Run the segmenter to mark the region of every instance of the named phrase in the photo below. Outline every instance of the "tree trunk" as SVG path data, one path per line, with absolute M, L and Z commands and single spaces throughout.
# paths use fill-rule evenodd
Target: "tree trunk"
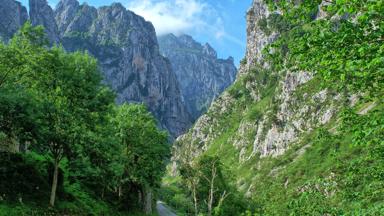
M 193 197 L 194 203 L 195 215 L 197 216 L 198 214 L 197 199 L 196 190 L 196 186 L 197 185 L 193 184 Z
M 122 185 L 118 186 L 118 197 L 120 201 L 122 194 L 122 186 L 120 186 Z
M 144 192 L 143 194 L 142 190 L 138 190 L 138 203 L 142 205 L 143 206 L 144 206 L 143 203 L 144 203 L 143 198 L 144 194 L 143 196 Z
M 210 189 L 208 199 L 208 216 L 211 216 L 212 214 L 212 210 L 214 198 L 214 186 L 216 175 L 217 170 L 216 169 L 215 165 L 213 162 L 212 169 L 212 177 L 210 183 Z
M 59 162 L 58 158 L 55 158 L 54 167 L 53 179 L 52 183 L 50 199 L 50 206 L 54 207 L 56 196 L 57 187 L 58 181 L 59 163 Z
M 149 186 L 145 186 L 144 197 L 145 195 L 144 200 L 144 212 L 147 216 L 148 215 L 152 214 L 152 191 L 150 187 Z
M 212 211 L 213 197 L 213 185 L 211 182 L 211 186 L 209 194 L 208 203 L 208 216 L 211 216 L 212 215 Z

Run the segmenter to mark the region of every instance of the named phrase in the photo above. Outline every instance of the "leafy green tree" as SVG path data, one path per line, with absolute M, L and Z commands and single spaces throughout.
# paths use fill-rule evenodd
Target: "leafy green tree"
M 9 45 L 0 44 L 0 119 L 0 129 L 2 133 L 6 135 L 6 142 L 15 142 L 23 145 L 27 142 L 33 142 L 37 136 L 38 130 L 38 123 L 37 119 L 41 116 L 39 105 L 35 100 L 37 96 L 25 83 L 28 80 L 32 80 L 31 74 L 32 68 L 36 64 L 40 51 L 44 51 L 44 42 L 38 38 L 43 38 L 44 33 L 42 27 L 33 28 L 28 21 L 25 25 L 13 39 Z
M 114 122 L 119 141 L 124 148 L 124 156 L 125 168 L 124 173 L 121 179 L 122 186 L 132 185 L 136 185 L 138 192 L 141 196 L 137 199 L 142 202 L 142 206 L 145 213 L 149 214 L 152 212 L 153 188 L 158 188 L 160 185 L 161 179 L 166 167 L 166 162 L 170 155 L 170 151 L 167 133 L 159 130 L 153 116 L 149 113 L 144 105 L 135 104 L 131 105 L 123 104 L 117 108 L 117 113 Z
M 68 157 L 75 153 L 81 152 L 89 139 L 89 135 L 94 129 L 101 117 L 107 113 L 113 100 L 112 92 L 101 84 L 101 76 L 99 72 L 96 60 L 87 54 L 79 53 L 68 54 L 61 48 L 56 48 L 48 49 L 43 34 L 42 27 L 33 28 L 28 22 L 13 39 L 1 58 L 1 67 L 6 71 L 2 77 L 2 85 L 14 88 L 21 86 L 34 96 L 35 103 L 39 105 L 39 109 L 43 115 L 38 119 L 39 131 L 37 137 L 40 151 L 48 150 L 54 162 L 54 168 L 50 204 L 53 206 L 55 202 L 60 162 L 65 156 Z M 13 55 L 11 59 L 6 58 Z
M 191 196 L 194 203 L 195 216 L 197 215 L 202 211 L 208 215 L 213 215 L 215 207 L 217 212 L 221 208 L 225 200 L 227 199 L 231 192 L 226 184 L 226 180 L 223 174 L 223 166 L 218 156 L 201 155 L 198 159 L 196 163 L 191 165 L 189 164 L 184 164 L 180 166 L 180 174 L 190 191 Z

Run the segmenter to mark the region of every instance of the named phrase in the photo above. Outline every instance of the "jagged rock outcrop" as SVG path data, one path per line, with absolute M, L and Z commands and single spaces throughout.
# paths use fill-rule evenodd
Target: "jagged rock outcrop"
M 15 34 L 20 27 L 28 20 L 28 14 L 27 9 L 23 6 L 22 6 L 20 2 L 13 0 L 1 0 L 0 7 L 0 40 L 7 41 L 11 38 L 13 34 Z
M 59 32 L 61 37 L 63 37 L 68 27 L 73 21 L 75 17 L 76 16 L 80 6 L 79 2 L 76 0 L 61 0 L 57 5 L 55 9 L 55 17 Z M 80 14 L 77 16 L 81 18 Z M 86 7 L 86 5 L 83 6 Z
M 260 64 L 263 58 L 262 55 L 262 51 L 266 46 L 274 41 L 278 38 L 279 34 L 278 32 L 273 32 L 269 34 L 264 32 L 259 24 L 261 20 L 266 19 L 272 14 L 279 14 L 279 11 L 269 11 L 267 5 L 264 0 L 254 0 L 252 6 L 248 11 L 246 16 L 247 22 L 247 46 L 245 59 L 247 64 L 241 66 L 243 67 L 239 70 L 239 75 L 245 73 L 255 64 Z
M 183 103 L 177 80 L 168 60 L 160 55 L 156 34 L 153 25 L 134 13 L 125 9 L 121 4 L 115 3 L 110 6 L 101 7 L 97 9 L 86 4 L 81 5 L 75 0 L 62 0 L 56 8 L 55 13 L 56 22 L 61 36 L 61 40 L 65 48 L 70 51 L 81 50 L 86 50 L 98 59 L 106 81 L 117 93 L 117 103 L 130 102 L 144 102 L 155 115 L 163 126 L 174 136 L 182 134 L 191 124 L 189 115 Z
M 216 51 L 207 43 L 204 46 L 197 42 L 190 35 L 182 35 L 178 37 L 172 34 L 170 34 L 159 37 L 160 52 L 170 60 L 173 69 L 176 74 L 188 110 L 194 120 L 201 116 L 208 108 L 213 100 L 225 90 L 235 79 L 237 70 L 231 56 L 227 59 L 218 59 Z
M 30 0 L 29 3 L 29 14 L 32 25 L 36 26 L 40 25 L 44 26 L 45 30 L 45 31 L 50 42 L 50 43 L 54 44 L 58 44 L 60 41 L 57 26 L 54 17 L 54 13 L 51 7 L 48 5 L 47 0 Z

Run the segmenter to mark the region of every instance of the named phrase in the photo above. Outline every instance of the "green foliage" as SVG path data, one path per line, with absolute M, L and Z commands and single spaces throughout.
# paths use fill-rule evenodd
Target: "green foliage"
M 191 214 L 194 212 L 194 206 L 193 201 L 189 195 L 188 187 L 187 186 L 181 177 L 182 176 L 170 176 L 168 175 L 163 178 L 162 183 L 163 183 L 160 189 L 159 194 L 159 199 L 166 202 L 168 205 L 173 207 L 173 209 L 177 211 L 178 215 Z
M 272 44 L 266 53 L 271 53 L 269 59 L 278 69 L 284 65 L 293 70 L 300 70 L 315 71 L 321 75 L 326 82 L 331 85 L 336 82 L 339 86 L 339 89 L 347 88 L 353 91 L 366 91 L 375 96 L 382 95 L 384 67 L 382 35 L 384 34 L 382 26 L 383 24 L 384 5 L 379 1 L 355 1 L 351 2 L 341 1 L 335 1 L 325 9 L 328 11 L 339 16 L 356 17 L 355 22 L 351 18 L 336 20 L 329 19 L 312 21 L 308 20 L 303 23 L 295 25 L 295 28 L 285 33 L 276 43 Z M 290 10 L 287 10 L 288 14 L 284 15 L 290 20 L 295 20 L 295 17 L 291 17 Z M 287 56 L 281 52 L 283 46 L 290 51 L 284 52 Z M 304 2 L 301 7 L 307 6 Z
M 0 44 L 0 150 L 20 153 L 2 153 L 0 160 L 0 177 L 7 180 L 0 182 L 0 201 L 5 202 L 0 207 L 0 213 L 28 215 L 34 214 L 43 215 L 68 214 L 73 215 L 122 215 L 141 210 L 143 199 L 147 192 L 158 188 L 169 154 L 168 135 L 158 129 L 156 121 L 143 105 L 126 105 L 118 106 L 114 104 L 114 94 L 110 89 L 103 85 L 97 62 L 93 57 L 81 52 L 68 53 L 60 47 L 48 48 L 42 27 L 33 27 L 27 22 L 8 45 Z M 46 208 L 49 199 L 51 207 L 57 191 L 58 201 L 55 208 Z M 126 203 L 138 203 L 138 208 L 134 208 Z
M 85 40 L 90 38 L 90 34 L 87 32 L 71 31 L 73 32 L 69 32 L 65 34 L 65 37 L 73 38 L 77 38 L 81 40 Z
M 122 159 L 124 166 L 124 171 L 120 180 L 123 185 L 127 183 L 135 185 L 132 192 L 138 195 L 140 192 L 143 197 L 145 196 L 145 191 L 147 187 L 156 188 L 160 186 L 161 179 L 166 167 L 166 162 L 170 155 L 170 151 L 168 143 L 168 136 L 166 132 L 160 131 L 158 130 L 156 122 L 154 118 L 143 105 L 128 105 L 124 104 L 116 109 L 116 116 L 112 121 L 115 126 L 116 135 L 123 149 L 122 155 Z M 140 199 L 138 197 L 134 197 L 135 201 L 130 202 L 136 202 Z M 125 197 L 128 199 L 133 199 L 129 197 Z
M 383 153 L 384 151 L 384 124 L 383 109 L 379 110 L 375 110 L 367 115 L 361 116 L 349 111 L 344 112 L 342 116 L 343 120 L 342 130 L 347 133 L 351 134 L 352 140 L 351 144 L 353 148 L 363 149 L 363 153 L 364 157 L 360 157 L 349 161 L 346 165 L 343 170 L 346 174 L 342 180 L 344 192 L 343 193 L 344 197 L 348 202 L 355 203 L 358 205 L 372 205 L 372 203 L 379 204 L 383 205 L 382 201 L 384 197 L 383 183 L 384 177 Z
M 212 156 L 205 154 L 197 159 L 194 164 L 179 164 L 180 178 L 166 187 L 168 189 L 179 184 L 184 190 L 174 191 L 176 194 L 173 199 L 180 197 L 185 201 L 182 203 L 176 203 L 167 197 L 162 197 L 168 200 L 169 204 L 176 208 L 176 204 L 181 204 L 181 208 L 177 208 L 183 216 L 183 214 L 224 215 L 235 215 L 245 210 L 247 205 L 243 196 L 237 192 L 233 185 L 229 184 L 232 180 L 227 170 L 221 162 L 218 156 Z M 188 194 L 188 197 L 186 198 L 184 194 Z
M 34 158 L 33 159 L 33 155 L 27 155 L 7 153 L 3 152 L 4 153 L 0 153 L 0 168 L 1 166 L 0 178 L 7 181 L 0 181 L 1 200 L 15 201 L 24 200 L 40 200 L 47 196 L 47 189 L 49 188 L 49 184 L 47 180 L 48 176 L 47 169 L 48 165 L 48 161 L 44 160 L 39 161 Z
M 283 16 L 277 13 L 273 13 L 267 17 L 261 18 L 258 23 L 259 28 L 266 34 L 269 35 L 274 32 L 279 33 L 285 32 L 291 28 L 290 25 Z
M 247 64 L 247 60 L 248 59 L 244 58 L 240 61 L 240 65 L 246 65 Z

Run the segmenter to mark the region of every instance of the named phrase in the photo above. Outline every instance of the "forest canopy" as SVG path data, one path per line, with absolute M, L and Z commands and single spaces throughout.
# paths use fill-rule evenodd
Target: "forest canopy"
M 0 200 L 10 205 L 0 204 L 0 211 L 13 215 L 18 213 L 29 214 L 46 212 L 47 206 L 51 206 L 49 211 L 76 214 L 99 215 L 120 212 L 124 214 L 135 211 L 151 213 L 153 202 L 170 152 L 167 133 L 158 129 L 158 123 L 143 104 L 130 104 L 116 105 L 114 92 L 103 84 L 97 61 L 87 53 L 82 52 L 68 53 L 61 47 L 49 48 L 43 27 L 33 27 L 28 21 L 8 44 L 0 43 L 0 153 L 0 179 L 7 179 L 0 182 Z M 25 203 L 24 207 L 12 208 L 14 202 Z

